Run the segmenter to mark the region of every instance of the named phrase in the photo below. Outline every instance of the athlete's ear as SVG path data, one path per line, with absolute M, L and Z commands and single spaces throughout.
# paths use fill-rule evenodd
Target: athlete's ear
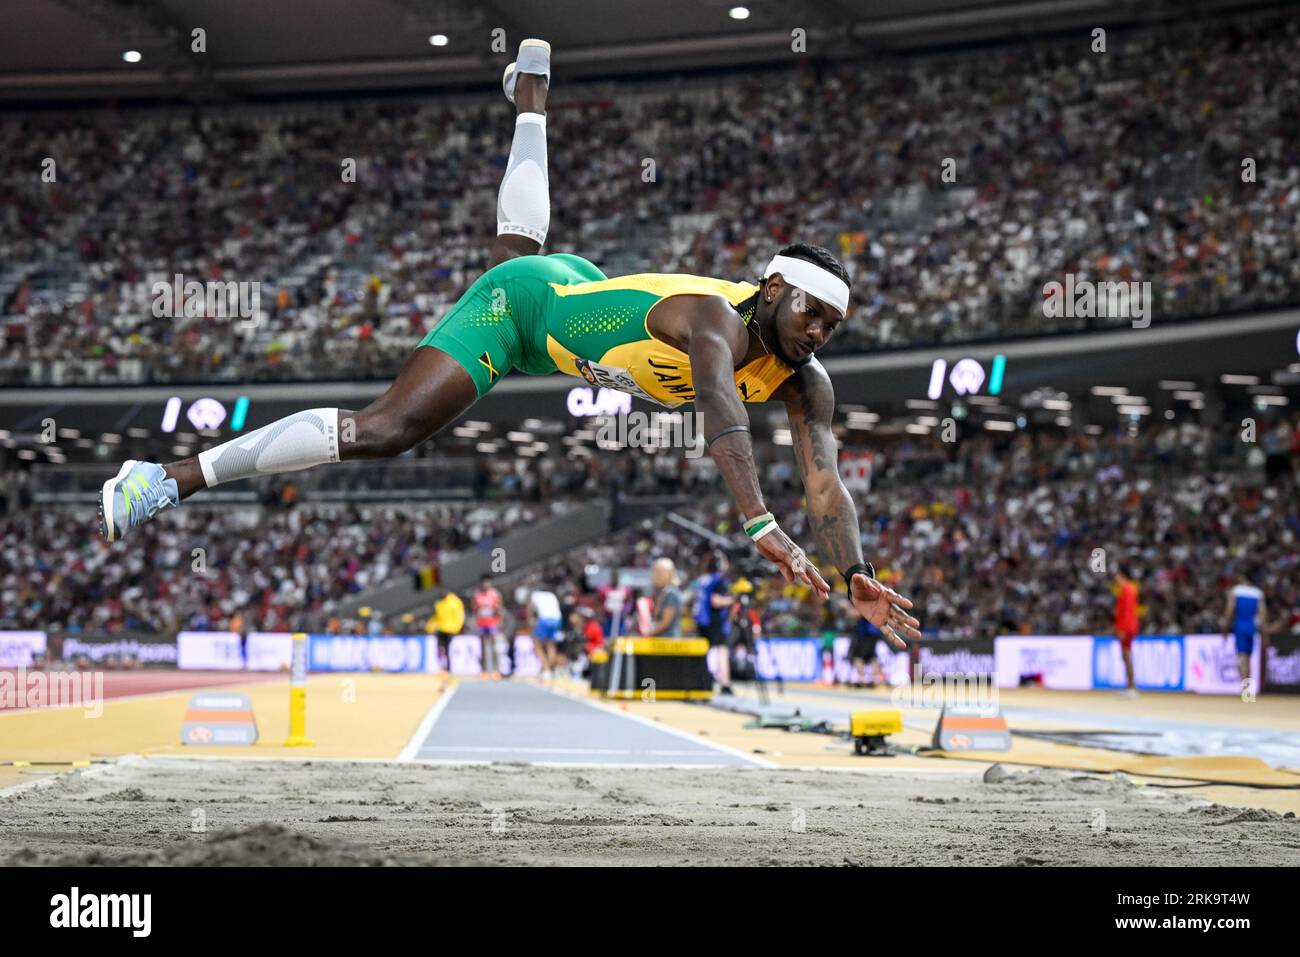
M 763 295 L 766 302 L 772 303 L 780 299 L 784 289 L 785 284 L 783 279 L 779 273 L 775 273 L 766 279 L 764 284 Z

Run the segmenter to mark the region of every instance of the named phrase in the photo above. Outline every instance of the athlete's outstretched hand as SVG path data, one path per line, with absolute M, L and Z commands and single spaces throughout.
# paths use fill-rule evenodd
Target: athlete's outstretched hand
M 755 544 L 758 550 L 763 556 L 776 564 L 785 578 L 789 582 L 799 581 L 810 586 L 824 599 L 830 595 L 830 587 L 801 548 L 790 539 L 781 528 L 761 537 Z
M 898 650 L 905 650 L 907 645 L 903 635 L 918 641 L 921 637 L 918 620 L 905 612 L 913 607 L 913 603 L 887 586 L 870 578 L 861 571 L 852 576 L 849 590 L 854 607 L 862 616 L 880 629 L 890 643 Z

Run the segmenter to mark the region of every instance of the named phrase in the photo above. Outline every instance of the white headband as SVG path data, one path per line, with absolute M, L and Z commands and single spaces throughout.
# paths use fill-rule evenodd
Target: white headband
M 805 260 L 778 254 L 772 259 L 763 275 L 764 280 L 778 271 L 786 281 L 839 310 L 841 316 L 846 315 L 849 298 L 849 287 L 842 279 L 820 266 Z

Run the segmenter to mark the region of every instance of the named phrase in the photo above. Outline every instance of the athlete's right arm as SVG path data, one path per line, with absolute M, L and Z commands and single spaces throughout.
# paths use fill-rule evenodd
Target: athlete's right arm
M 742 515 L 748 520 L 767 512 L 759 487 L 747 413 L 736 387 L 734 370 L 748 348 L 748 332 L 738 321 L 734 310 L 722 297 L 704 296 L 698 298 L 685 334 L 694 385 L 696 408 L 710 452 Z M 758 551 L 778 566 L 787 581 L 800 581 L 813 587 L 824 599 L 829 593 L 829 587 L 803 551 L 779 527 L 756 542 Z

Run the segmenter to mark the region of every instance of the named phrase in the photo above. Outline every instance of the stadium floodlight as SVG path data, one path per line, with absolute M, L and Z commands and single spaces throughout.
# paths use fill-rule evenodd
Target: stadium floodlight
M 444 34 L 438 33 L 430 36 L 429 41 L 432 46 L 441 47 L 448 45 L 450 39 Z
M 744 20 L 749 18 L 750 12 L 748 8 L 743 6 L 735 6 L 729 9 L 729 15 L 732 19 L 739 20 Z
M 133 50 L 128 50 L 123 52 L 122 57 L 125 62 L 130 63 L 139 63 L 142 59 L 142 55 L 139 51 Z

